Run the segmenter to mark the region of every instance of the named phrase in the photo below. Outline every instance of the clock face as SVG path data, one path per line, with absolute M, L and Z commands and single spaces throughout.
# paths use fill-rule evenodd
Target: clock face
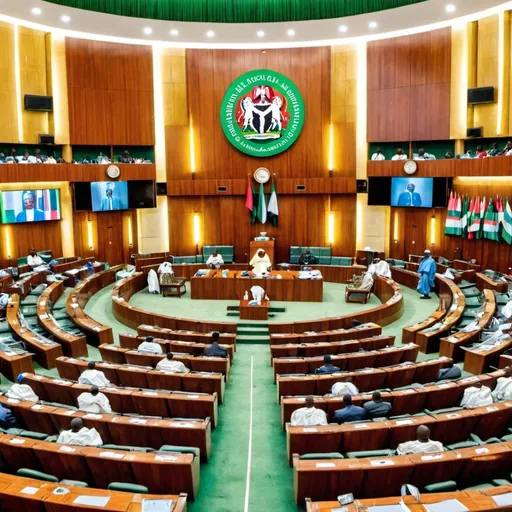
M 120 170 L 118 166 L 114 165 L 110 165 L 107 169 L 106 172 L 107 176 L 112 179 L 116 179 L 119 178 L 120 174 Z
M 267 169 L 263 167 L 257 169 L 254 173 L 254 178 L 258 183 L 262 183 L 263 184 L 269 181 L 270 177 L 270 173 L 268 169 Z
M 410 175 L 414 174 L 417 170 L 417 163 L 413 160 L 409 160 L 404 163 L 404 170 L 406 174 Z

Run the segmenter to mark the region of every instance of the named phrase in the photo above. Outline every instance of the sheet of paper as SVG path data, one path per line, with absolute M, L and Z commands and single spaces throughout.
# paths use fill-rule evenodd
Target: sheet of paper
M 380 466 L 389 466 L 394 465 L 394 461 L 390 459 L 383 459 L 379 460 L 374 460 L 370 461 L 370 464 L 375 467 Z
M 430 512 L 458 512 L 467 511 L 469 510 L 456 499 L 450 499 L 452 500 L 447 500 L 434 504 L 424 505 L 425 509 Z
M 73 502 L 73 504 L 82 505 L 86 505 L 98 507 L 105 507 L 108 503 L 111 497 L 107 496 L 103 497 L 104 496 L 90 496 L 84 495 L 76 498 Z
M 304 432 L 308 433 L 307 432 L 311 433 L 313 432 L 317 432 L 319 431 L 315 428 L 314 427 L 306 428 L 308 427 L 304 428 L 303 427 L 303 432 Z
M 143 425 L 147 423 L 147 420 L 143 419 L 134 418 L 130 419 L 130 423 L 134 424 Z
M 316 463 L 316 468 L 333 468 L 335 467 L 335 463 Z
M 125 456 L 124 455 L 119 453 L 113 452 L 101 452 L 100 455 L 100 457 L 106 458 L 121 459 Z
M 512 505 L 512 492 L 511 492 L 503 494 L 494 496 L 491 498 L 495 501 L 496 505 L 501 507 L 508 506 Z
M 20 491 L 21 493 L 31 495 L 35 495 L 39 489 L 40 488 L 35 487 L 27 486 Z
M 402 503 L 401 504 L 389 505 L 374 506 L 368 507 L 368 512 L 407 512 L 411 510 L 406 505 Z
M 174 508 L 174 503 L 172 500 L 158 499 L 150 500 L 152 499 L 142 499 L 142 508 L 141 512 L 171 512 Z

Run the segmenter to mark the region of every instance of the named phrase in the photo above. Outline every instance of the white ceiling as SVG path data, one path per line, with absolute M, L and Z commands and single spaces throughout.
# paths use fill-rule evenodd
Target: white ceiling
M 63 7 L 38 0 L 0 0 L 0 20 L 8 21 L 49 31 L 58 31 L 70 36 L 144 44 L 159 44 L 169 46 L 196 48 L 267 48 L 345 44 L 428 30 L 486 16 L 505 9 L 512 9 L 512 1 L 492 0 L 431 0 L 415 5 L 368 14 L 344 18 L 300 22 L 255 24 L 219 24 L 157 21 L 110 15 Z M 456 5 L 455 12 L 448 14 L 445 9 L 448 4 Z M 41 14 L 36 16 L 31 13 L 32 8 L 41 8 Z M 69 24 L 61 21 L 63 14 L 71 17 Z M 379 26 L 375 29 L 369 28 L 369 22 L 376 22 Z M 348 30 L 342 34 L 339 30 L 340 25 L 345 25 Z M 143 33 L 146 27 L 153 29 L 150 35 Z M 215 31 L 215 36 L 210 38 L 206 35 L 208 31 Z M 264 37 L 258 37 L 257 31 L 264 31 Z M 179 35 L 170 35 L 173 29 L 178 31 Z M 296 35 L 287 35 L 291 28 Z

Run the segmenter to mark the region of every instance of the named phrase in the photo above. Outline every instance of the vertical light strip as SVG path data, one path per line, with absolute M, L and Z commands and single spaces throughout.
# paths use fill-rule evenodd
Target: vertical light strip
M 193 225 L 194 243 L 199 246 L 200 240 L 200 223 L 199 214 L 195 213 L 194 214 L 193 221 Z
M 90 250 L 93 250 L 93 235 L 92 224 L 92 220 L 88 220 L 87 223 L 88 244 Z
M 364 215 L 363 208 L 367 208 L 366 202 L 367 198 L 367 194 L 357 194 L 356 197 L 356 249 L 364 246 L 363 241 L 363 219 Z M 365 201 L 365 203 L 362 202 Z
M 430 245 L 433 246 L 435 245 L 436 241 L 436 220 L 435 216 L 432 216 L 431 220 L 431 224 L 430 229 L 431 227 L 430 240 Z
M 5 226 L 5 241 L 6 255 L 5 255 L 10 261 L 12 253 L 11 250 L 10 231 L 10 226 Z
M 505 73 L 504 75 L 505 64 L 504 60 L 505 56 L 505 15 L 504 11 L 501 11 L 498 16 L 498 85 L 497 116 L 496 134 L 498 135 L 502 134 L 503 130 L 502 124 L 503 118 L 503 108 L 505 93 Z
M 334 127 L 332 123 L 331 123 L 329 127 L 329 147 L 328 152 L 329 150 L 328 159 L 328 170 L 333 172 L 334 168 Z
M 468 125 L 468 115 L 467 92 L 469 85 L 469 49 L 470 27 L 465 23 L 456 23 L 452 27 L 451 62 L 452 62 L 451 79 L 450 124 L 450 139 L 462 139 L 466 138 L 466 132 Z M 473 126 L 473 118 L 471 114 L 470 126 Z
M 18 125 L 18 136 L 19 142 L 23 142 L 24 136 L 23 125 L 21 89 L 21 73 L 20 69 L 19 46 L 19 28 L 18 24 L 13 24 L 14 32 L 14 58 L 15 84 L 16 94 Z
M 189 140 L 190 162 L 190 169 L 192 173 L 195 173 L 196 169 L 195 148 L 194 134 L 193 123 L 192 117 L 190 117 L 189 132 Z
M 165 132 L 164 109 L 163 91 L 162 58 L 162 48 L 157 45 L 153 45 L 153 73 L 154 95 L 154 111 L 155 133 L 155 160 L 157 176 L 157 181 L 162 182 L 167 181 L 166 176 L 166 149 Z
M 357 46 L 357 87 L 356 120 L 356 175 L 357 179 L 367 179 L 367 174 L 368 148 L 367 141 L 367 47 L 364 41 Z
M 161 252 L 169 252 L 170 248 L 170 239 L 169 226 L 168 211 L 169 213 L 168 204 L 168 196 L 157 196 L 157 206 L 159 210 L 159 214 L 161 219 L 160 223 L 161 227 L 161 239 L 162 245 Z
M 129 247 L 133 247 L 133 240 L 132 225 L 131 212 L 130 215 L 128 218 L 128 241 Z
M 393 232 L 393 238 L 394 242 L 398 242 L 399 236 L 399 220 L 398 213 L 396 210 L 394 213 Z
M 335 221 L 333 212 L 330 212 L 328 216 L 328 243 L 332 245 L 333 243 L 334 245 L 334 221 Z

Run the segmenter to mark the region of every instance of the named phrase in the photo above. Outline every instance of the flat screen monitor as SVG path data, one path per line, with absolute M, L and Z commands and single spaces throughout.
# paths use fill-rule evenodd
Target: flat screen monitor
M 149 208 L 156 208 L 156 191 L 155 182 L 151 180 L 137 180 L 135 181 L 129 181 L 128 183 L 129 209 Z
M 60 197 L 60 189 L 38 189 L 35 190 L 1 191 L 1 207 L 0 214 L 2 223 L 15 223 L 38 222 L 57 220 L 61 220 Z
M 124 210 L 128 209 L 128 191 L 127 182 L 120 181 L 120 182 L 91 182 L 92 210 L 96 212 L 103 211 L 109 211 Z
M 74 211 L 88 211 L 92 210 L 92 206 L 91 185 L 89 182 L 74 182 L 73 185 L 73 193 Z
M 397 177 L 392 179 L 391 188 L 391 206 L 398 207 L 418 207 L 431 208 L 433 205 L 433 189 L 434 187 L 433 178 L 419 178 Z

